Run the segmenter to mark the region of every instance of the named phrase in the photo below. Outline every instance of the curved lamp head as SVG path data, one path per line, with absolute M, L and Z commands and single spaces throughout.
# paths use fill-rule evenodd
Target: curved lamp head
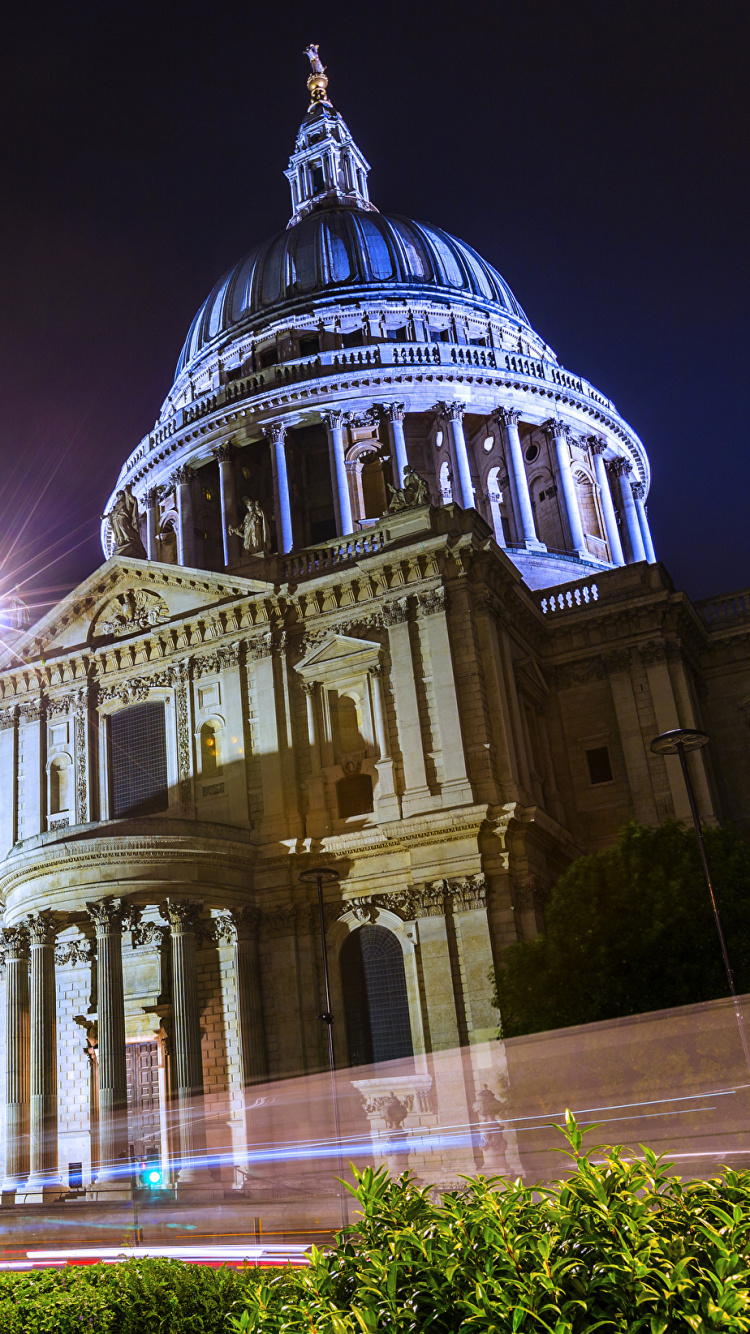
M 708 743 L 709 738 L 705 733 L 693 729 L 677 728 L 665 732 L 653 739 L 650 744 L 650 749 L 653 753 L 663 755 L 671 755 L 678 754 L 681 748 L 685 753 L 700 749 Z
M 332 883 L 340 880 L 340 875 L 335 869 L 328 867 L 323 866 L 319 867 L 312 867 L 302 871 L 298 877 L 299 882 L 304 884 L 309 883 L 315 884 L 319 883 Z

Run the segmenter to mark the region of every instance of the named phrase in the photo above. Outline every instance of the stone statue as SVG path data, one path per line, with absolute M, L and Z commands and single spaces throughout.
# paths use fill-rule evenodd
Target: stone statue
M 115 554 L 146 559 L 146 552 L 140 536 L 138 503 L 132 492 L 130 483 L 116 493 L 115 504 L 109 514 L 104 514 L 102 518 L 108 520 L 115 545 Z
M 428 483 L 413 469 L 407 465 L 404 471 L 404 483 L 403 488 L 394 487 L 388 482 L 389 500 L 389 508 L 391 512 L 410 508 L 414 508 L 430 504 Z
M 316 44 L 309 44 L 302 54 L 308 55 L 313 73 L 320 74 L 324 73 L 325 69 L 319 56 L 319 46 Z
M 247 554 L 261 555 L 270 548 L 270 534 L 267 519 L 262 507 L 256 499 L 243 495 L 242 502 L 246 508 L 245 516 L 241 527 L 229 526 L 229 533 L 242 538 L 244 549 Z

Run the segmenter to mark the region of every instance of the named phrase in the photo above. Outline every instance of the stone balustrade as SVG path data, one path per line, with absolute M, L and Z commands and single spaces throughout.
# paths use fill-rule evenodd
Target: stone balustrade
M 597 583 L 588 583 L 575 585 L 542 597 L 540 601 L 540 606 L 543 613 L 547 614 L 577 609 L 599 601 L 599 591 Z

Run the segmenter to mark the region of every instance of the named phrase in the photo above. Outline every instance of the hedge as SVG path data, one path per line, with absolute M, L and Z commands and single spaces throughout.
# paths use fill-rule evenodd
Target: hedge
M 570 1174 L 552 1187 L 534 1188 L 497 1178 L 467 1180 L 465 1189 L 438 1198 L 407 1175 L 392 1181 L 384 1169 L 355 1174 L 360 1219 L 327 1255 L 315 1251 L 310 1269 L 299 1271 L 214 1270 L 160 1259 L 0 1277 L 0 1331 L 4 1334 L 81 1334 L 214 1334 L 445 1334 L 588 1334 L 596 1330 L 619 1334 L 743 1334 L 750 1331 L 750 1172 L 730 1171 L 710 1180 L 684 1183 L 648 1148 L 639 1159 L 626 1158 L 621 1148 L 583 1150 L 582 1133 L 569 1113 L 564 1130 L 572 1163 Z

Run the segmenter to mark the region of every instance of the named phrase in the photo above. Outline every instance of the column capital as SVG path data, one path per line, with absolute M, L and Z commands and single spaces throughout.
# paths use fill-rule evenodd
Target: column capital
M 27 928 L 22 922 L 17 925 L 3 928 L 0 932 L 0 945 L 6 963 L 29 958 L 29 937 Z
M 260 909 L 253 905 L 246 905 L 239 909 L 224 912 L 216 920 L 215 925 L 217 938 L 234 944 L 250 938 L 256 934 L 261 922 L 262 916 Z
M 228 461 L 233 457 L 235 450 L 231 437 L 224 442 L 216 447 L 213 451 L 213 456 L 219 463 Z
M 264 434 L 269 443 L 276 444 L 284 440 L 286 429 L 285 423 L 283 421 L 279 422 L 273 422 L 266 425 L 264 429 Z
M 161 497 L 161 488 L 158 486 L 153 486 L 144 492 L 144 499 L 147 508 L 154 508 L 158 503 Z
M 630 460 L 622 456 L 618 456 L 611 462 L 611 468 L 614 474 L 619 477 L 628 476 L 633 470 L 633 465 Z
M 172 484 L 177 485 L 188 483 L 193 478 L 193 470 L 186 463 L 176 468 L 171 475 L 170 480 Z
M 372 678 L 382 678 L 384 675 L 384 668 L 382 662 L 377 662 L 368 669 L 368 676 Z
M 342 410 L 329 410 L 321 414 L 321 421 L 325 427 L 332 430 L 339 429 L 346 425 L 348 420 L 348 414 Z
M 492 417 L 496 418 L 501 424 L 506 426 L 511 425 L 517 426 L 520 417 L 520 413 L 517 409 L 500 406 L 492 413 Z
M 585 442 L 593 455 L 598 456 L 603 455 L 607 447 L 607 441 L 601 437 L 595 436 L 590 436 L 585 438 Z
M 32 914 L 26 919 L 24 924 L 28 931 L 29 941 L 32 946 L 51 946 L 55 942 L 58 926 L 49 910 L 44 910 Z
M 408 620 L 409 613 L 408 604 L 405 598 L 386 603 L 383 607 L 381 612 L 383 623 L 386 627 L 402 623 Z
M 168 923 L 173 935 L 192 934 L 197 934 L 200 928 L 199 920 L 204 905 L 202 900 L 169 900 L 165 903 L 160 905 L 159 912 L 163 919 Z
M 458 402 L 442 402 L 438 405 L 438 409 L 441 416 L 450 421 L 462 421 L 466 410 L 466 406 Z
M 564 423 L 556 419 L 551 419 L 544 423 L 543 428 L 548 439 L 552 440 L 560 438 L 569 440 L 572 433 L 570 427 Z
M 306 680 L 302 680 L 300 683 L 302 691 L 306 697 L 313 697 L 316 691 L 317 683 L 316 681 Z
M 120 898 L 109 897 L 99 901 L 86 903 L 87 914 L 95 926 L 97 938 L 119 933 L 133 925 L 137 915 L 137 911 L 133 905 Z
M 637 481 L 630 484 L 635 499 L 643 501 L 645 499 L 646 491 L 645 484 L 641 481 Z
M 403 422 L 405 414 L 405 407 L 403 403 L 386 403 L 381 406 L 381 411 L 386 420 L 391 423 L 398 422 Z

